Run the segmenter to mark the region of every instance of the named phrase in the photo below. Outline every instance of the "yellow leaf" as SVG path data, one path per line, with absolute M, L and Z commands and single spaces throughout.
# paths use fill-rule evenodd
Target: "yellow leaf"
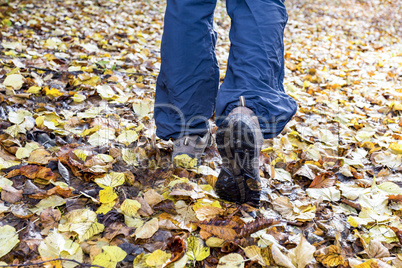
M 125 224 L 129 227 L 137 228 L 141 227 L 144 223 L 140 218 L 135 218 L 124 215 L 126 216 L 124 216 L 125 220 Z
M 129 217 L 134 217 L 139 209 L 141 208 L 141 205 L 138 201 L 130 199 L 125 199 L 120 208 L 124 215 L 131 216 Z
M 197 210 L 203 207 L 208 206 L 219 208 L 222 208 L 218 200 L 213 201 L 208 199 L 198 199 L 194 205 L 193 206 L 193 210 Z
M 353 268 L 366 268 L 381 267 L 377 265 L 377 260 L 369 260 L 357 265 L 352 265 Z
M 137 165 L 136 155 L 133 149 L 129 148 L 123 148 L 122 151 L 122 157 L 125 162 L 129 165 Z
M 31 86 L 27 91 L 27 93 L 37 94 L 41 91 L 41 87 L 37 86 Z
M 60 221 L 59 227 L 59 231 L 64 232 L 74 232 L 78 234 L 78 240 L 81 242 L 87 240 L 93 236 L 100 233 L 104 230 L 104 225 L 97 222 L 97 214 L 89 209 L 76 209 L 78 210 L 73 210 L 64 215 Z
M 135 233 L 134 234 L 135 237 L 141 239 L 146 239 L 152 237 L 159 228 L 158 218 L 153 218 L 153 219 L 147 222 L 142 226 L 136 229 Z
M 29 157 L 30 153 L 34 150 L 39 148 L 38 144 L 34 142 L 30 142 L 32 143 L 26 143 L 26 144 L 24 148 L 18 148 L 16 153 L 16 157 L 19 159 L 23 159 L 24 158 Z
M 195 211 L 196 215 L 199 220 L 209 220 L 216 217 L 217 215 L 221 214 L 224 210 L 220 205 L 219 201 L 216 200 L 214 201 L 206 199 L 198 199 L 194 205 L 193 206 L 193 210 Z
M 323 264 L 324 266 L 329 267 L 336 267 L 339 265 L 344 265 L 345 260 L 343 258 L 341 254 L 339 249 L 334 245 L 330 245 L 332 246 L 322 248 L 314 254 L 317 261 Z
M 217 237 L 211 237 L 206 240 L 206 245 L 209 247 L 221 247 L 225 241 L 225 240 L 222 239 Z
M 114 201 L 117 197 L 117 196 L 116 192 L 115 194 L 112 187 L 108 186 L 99 192 L 99 201 L 102 203 L 110 203 Z
M 38 128 L 42 128 L 44 125 L 44 117 L 42 116 L 38 116 L 35 120 L 35 124 L 36 124 Z
M 99 159 L 104 162 L 107 163 L 109 163 L 113 161 L 114 160 L 112 156 L 105 154 L 98 154 L 94 157 L 98 159 Z
M 402 154 L 402 144 L 398 143 L 391 143 L 389 147 L 392 151 L 393 152 L 397 154 Z
M 75 103 L 79 103 L 83 102 L 86 98 L 86 96 L 82 94 L 77 93 L 72 97 L 71 97 Z
M 33 213 L 39 214 L 45 209 L 50 207 L 55 208 L 55 207 L 60 206 L 66 203 L 66 201 L 61 197 L 57 195 L 53 195 L 51 196 L 50 196 L 41 200 L 34 208 L 30 209 L 32 212 Z
M 270 264 L 268 259 L 264 259 L 264 258 L 261 253 L 261 248 L 257 246 L 253 245 L 254 246 L 249 246 L 243 249 L 247 257 L 248 258 L 253 261 L 258 261 L 260 265 L 265 266 L 269 266 Z
M 99 214 L 105 214 L 111 210 L 112 210 L 114 206 L 116 203 L 116 201 L 112 201 L 114 202 L 102 204 L 97 210 L 96 213 Z
M 303 82 L 303 90 L 310 87 L 311 84 L 310 81 L 306 80 Z
M 61 257 L 63 258 L 72 259 L 82 263 L 83 260 L 83 252 L 81 248 L 78 243 L 74 242 L 70 239 L 65 238 L 62 234 L 58 233 L 56 229 L 46 237 L 40 244 L 38 248 L 39 253 L 44 260 L 48 258 L 52 259 Z M 62 262 L 63 267 L 72 268 L 76 266 L 77 264 L 67 261 Z
M 117 138 L 116 140 L 121 143 L 125 144 L 127 146 L 138 139 L 138 135 L 136 131 L 132 130 L 124 130 Z
M 184 168 L 189 169 L 191 169 L 196 168 L 197 164 L 197 160 L 196 158 L 192 158 L 186 154 L 182 154 L 174 157 L 173 161 L 175 166 Z
M 95 181 L 100 187 L 104 188 L 108 186 L 113 188 L 121 185 L 124 184 L 125 180 L 125 176 L 124 173 L 112 172 L 110 172 L 110 173 L 101 178 L 96 178 Z
M 146 260 L 146 264 L 154 267 L 159 268 L 163 266 L 163 264 L 171 258 L 171 253 L 168 253 L 158 249 L 159 250 L 157 250 L 150 254 Z
M 190 260 L 202 261 L 210 255 L 210 248 L 204 246 L 204 243 L 202 239 L 198 237 L 193 236 L 189 236 L 187 240 L 187 250 L 186 254 Z
M 55 98 L 63 95 L 64 94 L 57 89 L 55 88 L 48 89 L 50 88 L 46 87 L 44 89 L 47 96 L 52 97 L 50 98 Z
M 151 254 L 147 254 L 141 253 L 134 259 L 133 266 L 135 268 L 148 268 L 151 266 L 147 265 L 146 260 L 149 256 Z
M 80 149 L 76 149 L 72 152 L 77 156 L 77 158 L 83 161 L 85 161 L 88 155 L 90 155 L 90 152 L 85 150 Z
M 11 251 L 19 242 L 18 235 L 14 227 L 7 225 L 3 225 L 5 226 L 0 227 L 0 258 L 2 257 Z
M 11 89 L 17 90 L 21 88 L 24 82 L 24 79 L 22 75 L 18 74 L 10 74 L 12 75 L 8 75 L 4 81 L 3 83 L 6 87 L 8 86 L 13 88 Z
M 118 262 L 122 261 L 127 255 L 127 253 L 119 247 L 117 246 L 103 246 L 102 248 L 103 252 L 95 256 L 94 260 L 91 265 L 97 265 L 102 266 L 106 268 L 115 268 Z

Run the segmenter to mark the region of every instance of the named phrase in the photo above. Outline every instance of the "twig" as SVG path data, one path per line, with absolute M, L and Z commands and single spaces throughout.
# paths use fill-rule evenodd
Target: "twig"
M 361 211 L 361 207 L 360 204 L 353 202 L 342 197 L 342 198 L 339 200 L 343 203 L 350 206 L 350 207 L 354 208 L 359 211 Z
M 0 267 L 16 267 L 33 266 L 37 266 L 48 262 L 57 261 L 68 261 L 76 263 L 82 267 L 94 267 L 105 268 L 104 266 L 89 264 L 85 264 L 75 260 L 71 259 L 59 258 L 54 258 L 56 259 L 47 260 L 35 263 L 29 262 L 31 263 L 19 264 L 14 264 L 0 265 Z

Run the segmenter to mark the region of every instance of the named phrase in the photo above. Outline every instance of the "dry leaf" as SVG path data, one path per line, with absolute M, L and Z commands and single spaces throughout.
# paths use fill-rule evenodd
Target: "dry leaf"
M 151 238 L 156 232 L 159 228 L 158 220 L 157 218 L 153 218 L 142 226 L 138 228 L 137 229 L 133 235 L 134 236 L 138 239 L 144 239 Z

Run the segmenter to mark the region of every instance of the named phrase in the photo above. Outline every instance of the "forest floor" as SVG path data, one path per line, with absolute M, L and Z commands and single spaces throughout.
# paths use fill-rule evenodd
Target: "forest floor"
M 156 78 L 160 66 L 159 49 L 163 26 L 164 1 L 68 0 L 63 1 L 3 0 L 0 5 L 0 266 L 61 267 L 222 267 L 402 267 L 402 12 L 401 1 L 372 0 L 350 0 L 286 1 L 289 17 L 285 33 L 285 55 L 286 63 L 285 90 L 298 102 L 298 112 L 279 136 L 265 141 L 260 158 L 260 172 L 264 188 L 262 206 L 258 208 L 221 201 L 212 190 L 222 163 L 215 147 L 208 148 L 199 168 L 173 169 L 170 160 L 173 143 L 156 138 L 153 117 L 153 102 Z M 215 14 L 216 29 L 219 36 L 216 52 L 224 79 L 229 46 L 228 34 L 230 23 L 223 1 L 219 1 Z

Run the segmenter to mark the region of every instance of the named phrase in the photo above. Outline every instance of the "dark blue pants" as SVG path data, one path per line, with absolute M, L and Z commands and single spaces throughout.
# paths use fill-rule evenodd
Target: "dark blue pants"
M 164 30 L 161 47 L 161 69 L 157 81 L 155 103 L 155 119 L 157 127 L 157 136 L 163 139 L 177 138 L 183 135 L 196 134 L 202 135 L 206 132 L 207 120 L 215 113 L 217 126 L 231 110 L 239 105 L 239 96 L 244 96 L 246 100 L 246 106 L 253 110 L 259 119 L 264 138 L 270 138 L 279 134 L 297 110 L 296 102 L 284 92 L 283 84 L 284 72 L 284 56 L 283 33 L 288 17 L 283 0 L 227 0 L 227 10 L 231 20 L 230 38 L 231 44 L 226 75 L 224 81 L 219 89 L 219 69 L 215 54 L 216 34 L 213 28 L 213 15 L 217 0 L 167 0 L 167 6 L 164 23 Z

